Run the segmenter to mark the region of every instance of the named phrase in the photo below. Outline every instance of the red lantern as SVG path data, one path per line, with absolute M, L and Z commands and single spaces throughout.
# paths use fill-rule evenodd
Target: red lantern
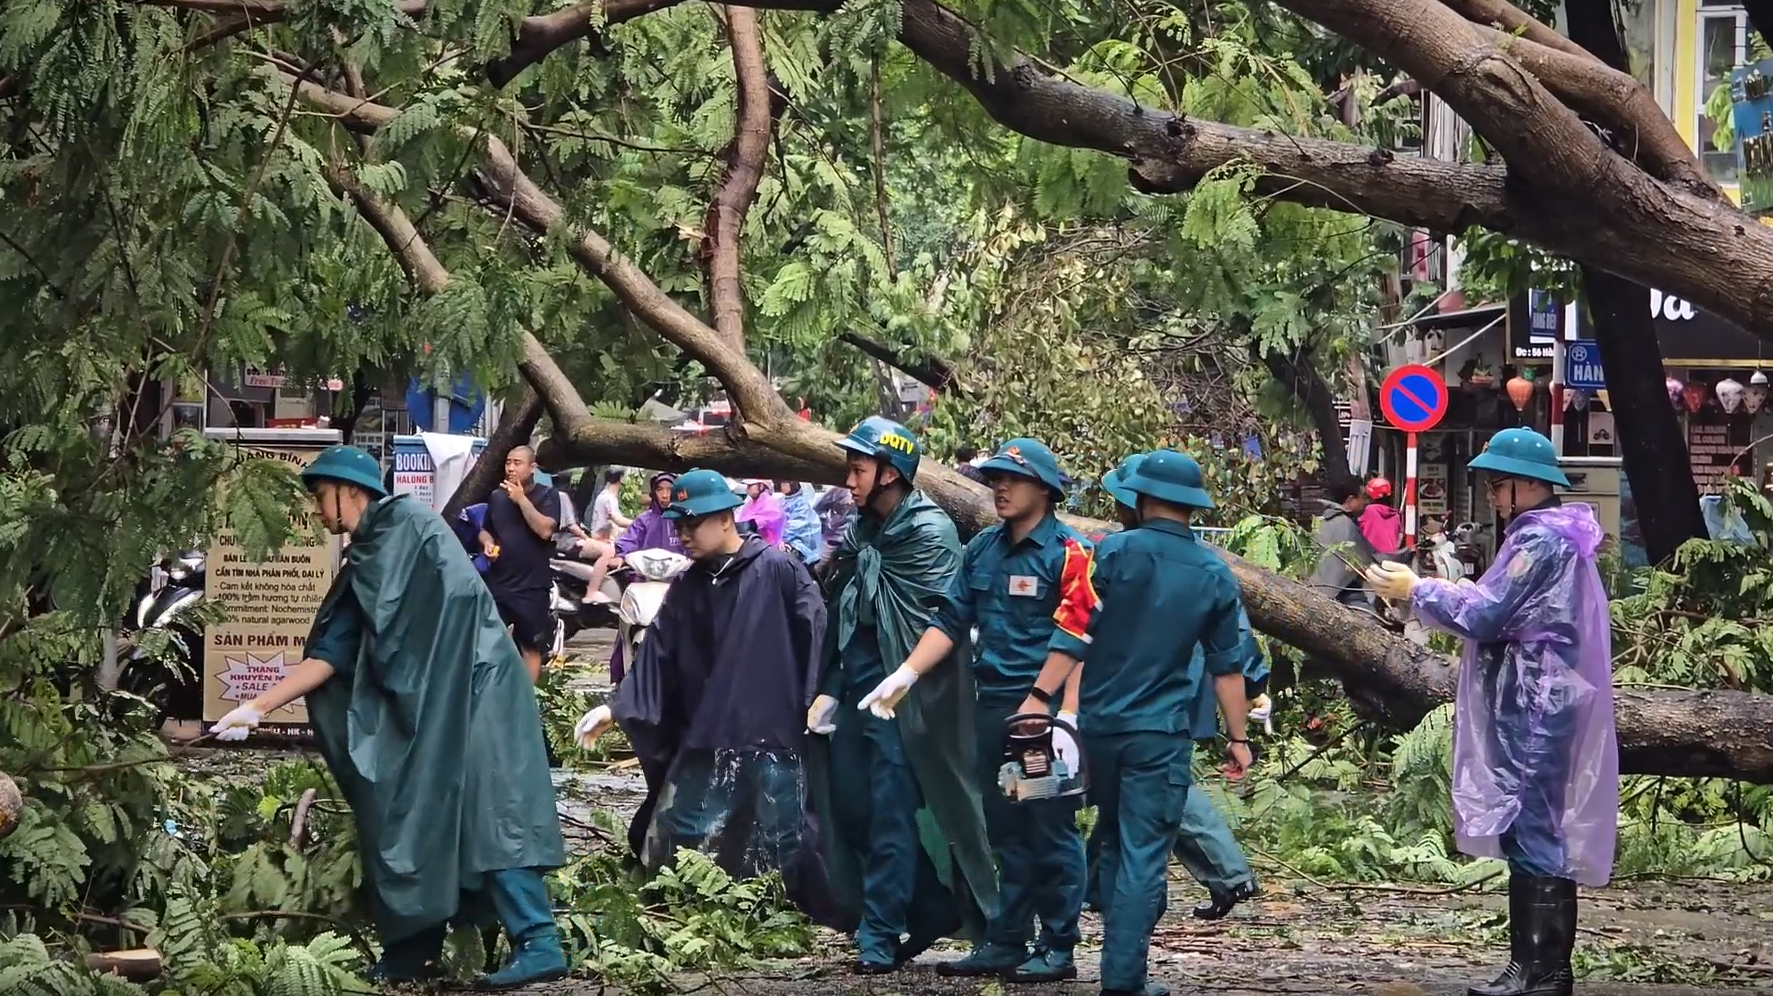
M 1696 380 L 1687 382 L 1683 389 L 1683 401 L 1689 412 L 1696 413 L 1702 409 L 1708 400 L 1709 390 L 1708 386 L 1702 382 Z
M 1531 398 L 1533 390 L 1533 382 L 1521 376 L 1516 376 L 1507 382 L 1505 388 L 1508 396 L 1518 411 L 1523 411 Z

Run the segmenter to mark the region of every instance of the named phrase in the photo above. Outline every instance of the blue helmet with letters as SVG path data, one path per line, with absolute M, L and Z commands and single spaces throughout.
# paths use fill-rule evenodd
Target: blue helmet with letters
M 921 457 L 921 445 L 918 437 L 902 424 L 881 416 L 871 416 L 855 426 L 845 438 L 835 442 L 839 448 L 860 455 L 884 459 L 909 483 L 913 483 Z

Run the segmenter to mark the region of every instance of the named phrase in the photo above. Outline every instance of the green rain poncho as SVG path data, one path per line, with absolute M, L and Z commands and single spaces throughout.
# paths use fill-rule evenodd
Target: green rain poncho
M 534 689 L 490 595 L 455 536 L 435 512 L 405 495 L 371 505 L 351 540 L 348 560 L 319 609 L 306 651 L 333 664 L 336 674 L 307 696 L 310 721 L 322 754 L 352 809 L 359 835 L 364 877 L 379 933 L 386 944 L 453 918 L 472 920 L 485 904 L 463 905 L 464 895 L 479 891 L 483 873 L 507 868 L 555 868 L 564 863 L 565 853 Z
M 976 774 L 973 720 L 974 690 L 967 662 L 969 647 L 964 643 L 944 662 L 914 685 L 897 709 L 898 729 L 924 804 L 917 817 L 923 854 L 931 863 L 944 889 L 919 889 L 913 896 L 908 922 L 913 939 L 924 934 L 919 925 L 950 923 L 959 912 L 964 936 L 977 938 L 997 904 L 995 867 L 986 838 Z M 828 621 L 822 666 L 833 669 L 854 633 L 871 623 L 888 671 L 905 659 L 928 627 L 934 608 L 959 566 L 961 547 L 953 522 L 921 492 L 912 491 L 883 524 L 866 515 L 858 517 L 835 556 L 828 582 Z M 861 872 L 866 855 L 838 845 L 836 833 L 826 833 L 826 861 L 832 900 L 851 929 L 860 917 Z M 831 769 L 828 739 L 809 737 L 809 772 L 815 812 L 830 815 L 832 794 L 839 791 L 869 792 L 865 779 Z

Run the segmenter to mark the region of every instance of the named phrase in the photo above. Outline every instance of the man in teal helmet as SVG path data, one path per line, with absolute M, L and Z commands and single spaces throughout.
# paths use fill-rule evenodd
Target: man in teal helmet
M 1205 792 L 1188 792 L 1178 827 L 1173 853 L 1195 879 L 1209 891 L 1209 899 L 1192 910 L 1196 919 L 1222 919 L 1239 903 L 1257 894 L 1253 871 L 1226 822 Z M 1269 706 L 1264 690 L 1271 670 L 1240 603 L 1238 619 L 1246 695 L 1253 704 L 1249 719 L 1266 719 Z M 1133 454 L 1103 477 L 1103 487 L 1115 498 L 1118 521 L 1128 530 L 1139 526 L 1138 495 L 1126 486 L 1147 454 Z M 1216 739 L 1219 732 L 1217 699 L 1212 682 L 1202 682 L 1190 735 L 1198 742 Z M 1100 853 L 1104 835 L 1093 833 L 1086 844 L 1090 874 L 1085 906 L 1100 910 Z M 1196 644 L 1188 667 L 1205 669 L 1203 648 Z
M 1191 778 L 1192 742 L 1203 688 L 1210 684 L 1226 723 L 1231 757 L 1226 774 L 1240 778 L 1252 759 L 1244 729 L 1248 708 L 1243 670 L 1244 642 L 1238 627 L 1240 588 L 1222 559 L 1192 533 L 1192 515 L 1215 506 L 1203 486 L 1200 465 L 1183 453 L 1162 449 L 1146 456 L 1120 486 L 1135 498 L 1140 526 L 1102 539 L 1092 580 L 1100 597 L 1082 637 L 1059 647 L 1038 678 L 1025 709 L 1050 697 L 1062 682 L 1081 673 L 1079 722 L 1090 773 L 1090 798 L 1099 809 L 1095 833 L 1102 835 L 1100 873 L 1104 932 L 1101 960 L 1101 991 L 1112 996 L 1168 993 L 1167 988 L 1148 979 L 1149 936 L 1167 905 L 1167 860 L 1185 809 Z
M 950 659 L 976 626 L 978 634 L 972 665 L 976 688 L 977 783 L 983 799 L 988 836 L 999 861 L 999 910 L 987 926 L 983 943 L 967 958 L 937 965 L 940 974 L 966 976 L 996 975 L 1027 982 L 1072 978 L 1085 873 L 1082 839 L 1075 823 L 1081 796 L 1011 802 L 997 782 L 1004 759 L 1006 728 L 1053 649 L 1075 644 L 1095 603 L 1089 580 L 1092 548 L 1087 539 L 1055 517 L 1054 504 L 1060 498 L 1061 476 L 1056 458 L 1045 445 L 1031 438 L 1010 439 L 982 466 L 1001 522 L 982 531 L 967 545 L 959 568 L 930 626 L 905 661 L 858 704 L 887 719 L 919 680 Z M 1061 731 L 1055 731 L 1055 745 L 1074 755 L 1078 747 Z M 1075 712 L 1073 685 L 1060 715 Z M 1039 711 L 1049 711 L 1051 695 L 1038 702 Z
M 411 496 L 386 497 L 377 461 L 361 450 L 337 445 L 321 453 L 302 473 L 326 530 L 351 539 L 346 562 L 317 614 L 301 660 L 272 688 L 224 717 L 213 728 L 218 740 L 242 740 L 269 714 L 304 696 L 318 746 L 352 810 L 362 848 L 363 879 L 384 950 L 369 976 L 380 982 L 422 982 L 439 978 L 447 923 L 474 921 L 489 904 L 510 935 L 512 954 L 504 968 L 478 980 L 477 989 L 505 989 L 563 977 L 568 974 L 543 875 L 566 859 L 535 694 L 524 664 L 487 589 L 443 519 Z
M 649 870 L 667 865 L 681 848 L 708 851 L 731 874 L 743 877 L 781 870 L 793 899 L 816 916 L 826 893 L 817 855 L 801 845 L 806 838 L 805 716 L 813 695 L 826 615 L 817 587 L 797 557 L 756 537 L 739 534 L 734 511 L 743 503 L 718 472 L 696 468 L 675 479 L 665 511 L 693 564 L 673 582 L 611 705 L 594 709 L 580 721 L 581 742 L 589 745 L 613 720 L 626 732 L 647 777 L 649 793 L 630 829 L 630 844 Z
M 1610 618 L 1595 557 L 1605 536 L 1589 504 L 1562 504 L 1553 487 L 1570 485 L 1549 439 L 1527 428 L 1498 432 L 1469 466 L 1484 473 L 1491 503 L 1508 524 L 1494 563 L 1476 584 L 1419 578 L 1403 563 L 1380 563 L 1366 572 L 1379 595 L 1407 602 L 1423 624 L 1464 638 L 1456 692 L 1453 773 L 1454 828 L 1460 849 L 1469 855 L 1505 858 L 1509 869 L 1510 961 L 1496 980 L 1469 988 L 1470 996 L 1568 996 L 1573 986 L 1571 956 L 1576 932 L 1578 884 L 1601 887 L 1609 880 L 1616 840 L 1619 774 L 1612 693 Z
M 815 804 L 821 814 L 833 895 L 854 930 L 858 951 L 855 970 L 869 975 L 893 971 L 946 934 L 977 937 L 996 906 L 997 888 L 975 774 L 975 745 L 970 734 L 974 697 L 965 641 L 949 655 L 954 664 L 916 687 L 890 719 L 855 708 L 921 636 L 959 567 L 961 548 L 953 521 L 913 485 L 922 449 L 917 437 L 901 424 L 879 417 L 867 419 L 836 445 L 848 453 L 847 486 L 860 513 L 832 558 L 826 582 L 828 626 L 819 694 L 808 711 Z

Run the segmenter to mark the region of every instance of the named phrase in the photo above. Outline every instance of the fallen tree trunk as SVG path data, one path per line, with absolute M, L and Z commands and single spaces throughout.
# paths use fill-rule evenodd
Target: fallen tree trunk
M 563 243 L 580 268 L 608 285 L 635 316 L 718 378 L 734 403 L 735 419 L 715 435 L 687 438 L 660 427 L 593 418 L 582 398 L 534 336 L 525 332 L 522 373 L 541 398 L 557 431 L 538 453 L 545 468 L 583 459 L 679 471 L 699 466 L 734 474 L 841 484 L 845 468 L 835 433 L 797 418 L 760 370 L 712 326 L 683 307 L 601 234 L 576 222 L 524 172 L 513 152 L 496 136 L 464 128 L 464 136 L 480 143 L 480 164 L 471 188 L 486 209 Z M 1453 664 L 1383 629 L 1376 621 L 1294 582 L 1229 556 L 1255 627 L 1320 661 L 1341 680 L 1358 709 L 1393 729 L 1406 729 L 1453 696 Z M 1624 772 L 1680 776 L 1728 776 L 1773 785 L 1773 697 L 1737 692 L 1633 690 L 1618 697 L 1618 728 Z M 340 182 L 425 294 L 447 285 L 450 277 L 401 213 Z M 995 520 L 983 489 L 932 460 L 920 468 L 919 484 L 968 534 Z M 348 128 L 371 133 L 397 116 L 394 110 L 286 76 L 310 103 L 332 113 Z M 1107 530 L 1105 523 L 1082 523 L 1093 531 Z
M 1343 606 L 1303 585 L 1224 554 L 1242 586 L 1246 608 L 1256 628 L 1322 662 L 1338 678 L 1361 714 L 1390 729 L 1407 730 L 1438 706 L 1454 699 L 1455 663 L 1384 629 L 1372 616 Z M 1615 691 L 1621 769 L 1623 773 L 1689 777 L 1729 777 L 1773 785 L 1773 696 L 1730 691 L 1623 689 Z M 669 433 L 621 435 L 620 441 L 602 439 L 604 424 L 592 424 L 575 437 L 545 439 L 539 453 L 544 466 L 559 466 L 579 458 L 616 459 L 654 469 L 682 471 L 696 465 L 747 476 L 790 477 L 841 486 L 844 469 L 836 434 L 796 419 L 797 425 L 752 427 L 743 439 L 714 435 L 674 441 Z M 997 520 L 983 488 L 928 459 L 919 467 L 918 484 L 969 534 Z M 1117 528 L 1103 521 L 1074 519 L 1072 523 L 1092 533 Z

